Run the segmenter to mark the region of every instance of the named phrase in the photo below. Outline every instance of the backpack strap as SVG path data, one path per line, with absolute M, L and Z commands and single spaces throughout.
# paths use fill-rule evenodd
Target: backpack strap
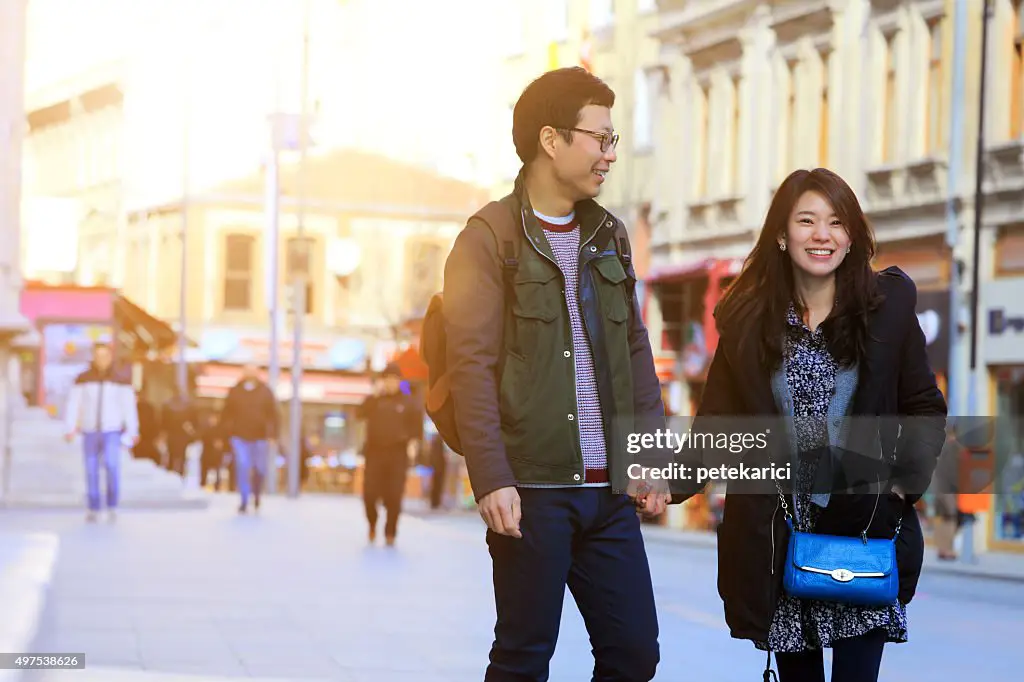
M 624 225 L 621 221 L 616 220 L 616 225 L 612 239 L 612 244 L 616 251 L 627 276 L 629 300 L 628 303 L 631 309 L 635 295 L 636 276 L 633 266 L 631 248 L 628 233 Z
M 502 268 L 504 290 L 505 328 L 512 330 L 512 341 L 506 346 L 518 351 L 518 336 L 516 327 L 510 313 L 515 294 L 514 281 L 519 262 L 519 249 L 522 239 L 515 220 L 515 215 L 509 202 L 503 200 L 489 202 L 474 215 L 487 224 L 495 239 Z

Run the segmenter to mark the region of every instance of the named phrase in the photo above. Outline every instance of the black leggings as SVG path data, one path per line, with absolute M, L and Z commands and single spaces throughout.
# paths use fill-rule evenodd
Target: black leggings
M 887 637 L 885 629 L 877 628 L 857 637 L 835 640 L 832 647 L 833 658 L 831 682 L 877 682 L 883 650 Z M 823 655 L 821 649 L 797 653 L 776 653 L 776 658 L 780 682 L 825 682 Z

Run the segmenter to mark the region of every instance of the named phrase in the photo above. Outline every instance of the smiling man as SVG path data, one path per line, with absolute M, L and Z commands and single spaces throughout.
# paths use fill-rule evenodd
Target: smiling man
M 492 559 L 497 622 L 485 679 L 489 682 L 547 680 L 567 584 L 585 620 L 595 656 L 594 680 L 644 682 L 653 678 L 659 659 L 658 628 L 649 569 L 637 514 L 659 515 L 670 498 L 665 493 L 617 494 L 609 483 L 609 468 L 625 470 L 615 430 L 647 418 L 665 417 L 649 341 L 634 292 L 635 279 L 623 224 L 595 201 L 616 158 L 617 135 L 610 114 L 616 96 L 606 84 L 581 68 L 566 68 L 546 73 L 526 87 L 515 107 L 512 136 L 523 166 L 512 193 L 473 216 L 456 241 L 446 265 L 443 297 L 448 367 L 457 428 L 479 510 L 487 526 L 486 539 Z

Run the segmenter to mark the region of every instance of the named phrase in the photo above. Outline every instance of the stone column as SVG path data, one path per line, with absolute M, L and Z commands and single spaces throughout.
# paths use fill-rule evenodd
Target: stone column
M 9 463 L 10 407 L 11 403 L 8 366 L 12 339 L 28 331 L 30 326 L 20 313 L 19 296 L 21 285 L 20 261 L 21 167 L 21 150 L 25 129 L 24 91 L 25 39 L 27 28 L 27 0 L 4 0 L 0 5 L 0 69 L 5 70 L 0 76 L 0 242 L 3 246 L 0 250 L 0 367 L 6 371 L 0 371 L 0 498 L 6 493 L 7 469 Z

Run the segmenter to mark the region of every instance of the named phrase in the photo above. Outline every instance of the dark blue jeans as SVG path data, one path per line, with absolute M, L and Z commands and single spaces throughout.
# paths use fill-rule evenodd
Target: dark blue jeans
M 549 662 L 555 650 L 566 586 L 571 592 L 586 624 L 595 658 L 594 682 L 647 682 L 654 677 L 659 658 L 658 625 L 649 566 L 634 505 L 626 495 L 614 495 L 608 487 L 563 489 L 518 489 L 522 500 L 521 539 L 486 532 L 492 562 L 497 621 L 485 682 L 543 682 L 549 679 Z

